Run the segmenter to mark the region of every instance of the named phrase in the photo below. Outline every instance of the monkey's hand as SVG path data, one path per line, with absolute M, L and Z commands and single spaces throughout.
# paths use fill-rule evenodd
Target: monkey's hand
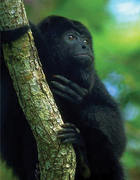
M 63 128 L 59 130 L 57 136 L 60 140 L 62 143 L 72 143 L 74 145 L 83 146 L 83 142 L 82 137 L 80 133 L 80 130 L 79 129 L 75 127 L 75 125 L 68 123 L 66 123 L 60 126 Z
M 89 178 L 91 174 L 90 171 L 90 170 L 87 164 L 85 163 L 83 155 L 81 148 L 83 149 L 84 145 L 84 143 L 79 129 L 75 127 L 75 125 L 68 123 L 64 123 L 66 124 L 61 125 L 62 129 L 58 131 L 57 137 L 59 138 L 62 143 L 71 143 L 75 146 L 74 147 L 76 153 L 77 167 L 78 172 L 81 176 L 85 178 Z
M 11 43 L 9 42 L 14 41 L 18 39 L 24 35 L 29 30 L 29 26 L 27 25 L 22 27 L 21 27 L 10 30 L 4 31 L 0 31 L 1 35 L 1 40 L 2 44 L 7 43 Z
M 53 93 L 61 98 L 62 98 L 67 101 L 71 103 L 78 104 L 80 104 L 84 99 L 87 95 L 88 94 L 88 90 L 84 88 L 81 87 L 75 83 L 62 76 L 58 75 L 54 75 L 53 78 L 55 80 L 51 81 L 51 87 L 52 87 L 51 89 Z

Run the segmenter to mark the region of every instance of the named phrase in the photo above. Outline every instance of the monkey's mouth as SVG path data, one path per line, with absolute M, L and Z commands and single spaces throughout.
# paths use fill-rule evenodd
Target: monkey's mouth
M 95 58 L 91 55 L 86 53 L 79 53 L 81 54 L 77 54 L 73 56 L 83 56 L 81 57 L 87 56 L 91 58 L 93 61 L 94 59 Z

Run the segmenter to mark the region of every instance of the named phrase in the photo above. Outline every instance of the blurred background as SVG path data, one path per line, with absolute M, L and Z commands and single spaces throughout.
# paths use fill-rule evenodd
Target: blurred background
M 140 0 L 24 0 L 28 17 L 28 19 L 34 23 L 37 23 L 44 18 L 50 15 L 59 15 L 82 22 L 86 26 L 87 26 L 93 37 L 94 50 L 96 59 L 95 63 L 97 72 L 105 84 L 108 90 L 113 97 L 121 104 L 123 111 L 128 142 L 126 151 L 121 159 L 123 164 L 124 164 L 127 180 L 140 180 Z

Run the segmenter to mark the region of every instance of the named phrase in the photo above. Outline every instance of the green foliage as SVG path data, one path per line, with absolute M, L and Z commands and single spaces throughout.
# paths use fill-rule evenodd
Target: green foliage
M 0 179 L 3 180 L 19 180 L 18 177 L 17 177 L 13 174 L 13 170 L 7 166 L 5 162 L 0 158 Z
M 99 75 L 103 80 L 109 91 L 121 104 L 124 111 L 124 116 L 127 136 L 128 138 L 128 145 L 125 153 L 122 159 L 123 164 L 124 163 L 127 174 L 127 180 L 137 180 L 140 176 L 140 120 L 140 53 L 140 19 L 134 21 L 126 22 L 117 22 L 111 11 L 109 11 L 108 5 L 110 1 L 108 0 L 66 0 L 51 0 L 53 1 L 45 0 L 39 0 L 31 1 L 31 4 L 27 3 L 27 10 L 29 17 L 33 22 L 37 22 L 46 16 L 54 14 L 63 16 L 80 21 L 88 27 L 93 36 L 94 52 L 96 60 L 95 61 L 95 65 Z M 115 5 L 113 12 L 117 7 Z

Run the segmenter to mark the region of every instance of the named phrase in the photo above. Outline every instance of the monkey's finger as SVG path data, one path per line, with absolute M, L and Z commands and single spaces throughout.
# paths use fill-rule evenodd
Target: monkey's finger
M 82 96 L 86 96 L 88 94 L 88 90 L 84 88 L 81 87 L 72 81 L 71 81 L 64 77 L 59 75 L 55 75 L 52 77 L 58 79 L 63 83 L 67 85 L 67 86 L 71 88 L 75 91 Z
M 56 91 L 59 90 L 59 91 L 68 95 L 72 97 L 70 98 L 73 98 L 79 101 L 81 101 L 83 97 L 82 97 L 78 94 L 68 87 L 63 85 L 60 83 L 55 81 L 51 81 L 52 86 L 57 89 L 56 90 Z
M 83 99 L 83 98 L 77 95 L 78 96 L 72 97 L 69 95 L 61 92 L 54 89 L 52 89 L 52 92 L 56 95 L 65 100 L 71 103 L 74 103 L 78 105 L 79 103 L 80 105 L 80 103 Z
M 64 123 L 66 124 L 62 124 L 61 127 L 65 128 L 63 129 L 68 128 L 68 129 L 71 128 L 78 133 L 80 133 L 80 131 L 75 125 L 68 123 Z
M 77 138 L 73 138 L 61 139 L 59 140 L 63 143 L 71 143 L 79 146 L 83 146 L 83 141 L 80 139 L 76 137 Z
M 73 96 L 76 94 L 77 95 L 74 91 L 67 86 L 63 85 L 60 83 L 55 81 L 51 81 L 51 85 L 57 89 L 57 90 L 61 90 L 60 91 L 70 95 Z
M 73 124 L 69 123 L 65 123 L 60 126 L 62 127 L 69 127 L 73 128 L 77 127 Z
M 76 134 L 74 133 L 69 133 L 65 134 L 57 135 L 57 137 L 63 140 L 66 139 L 76 137 Z
M 56 133 L 61 134 L 72 132 L 75 132 L 75 129 L 65 128 L 58 130 L 59 131 Z
M 72 102 L 77 103 L 73 100 L 75 99 L 71 97 L 66 94 L 63 93 L 54 89 L 52 89 L 52 92 L 56 95 L 65 100 L 71 102 L 69 103 L 74 103 Z
M 75 138 L 71 138 L 61 141 L 63 143 L 72 143 L 76 144 L 77 139 Z

